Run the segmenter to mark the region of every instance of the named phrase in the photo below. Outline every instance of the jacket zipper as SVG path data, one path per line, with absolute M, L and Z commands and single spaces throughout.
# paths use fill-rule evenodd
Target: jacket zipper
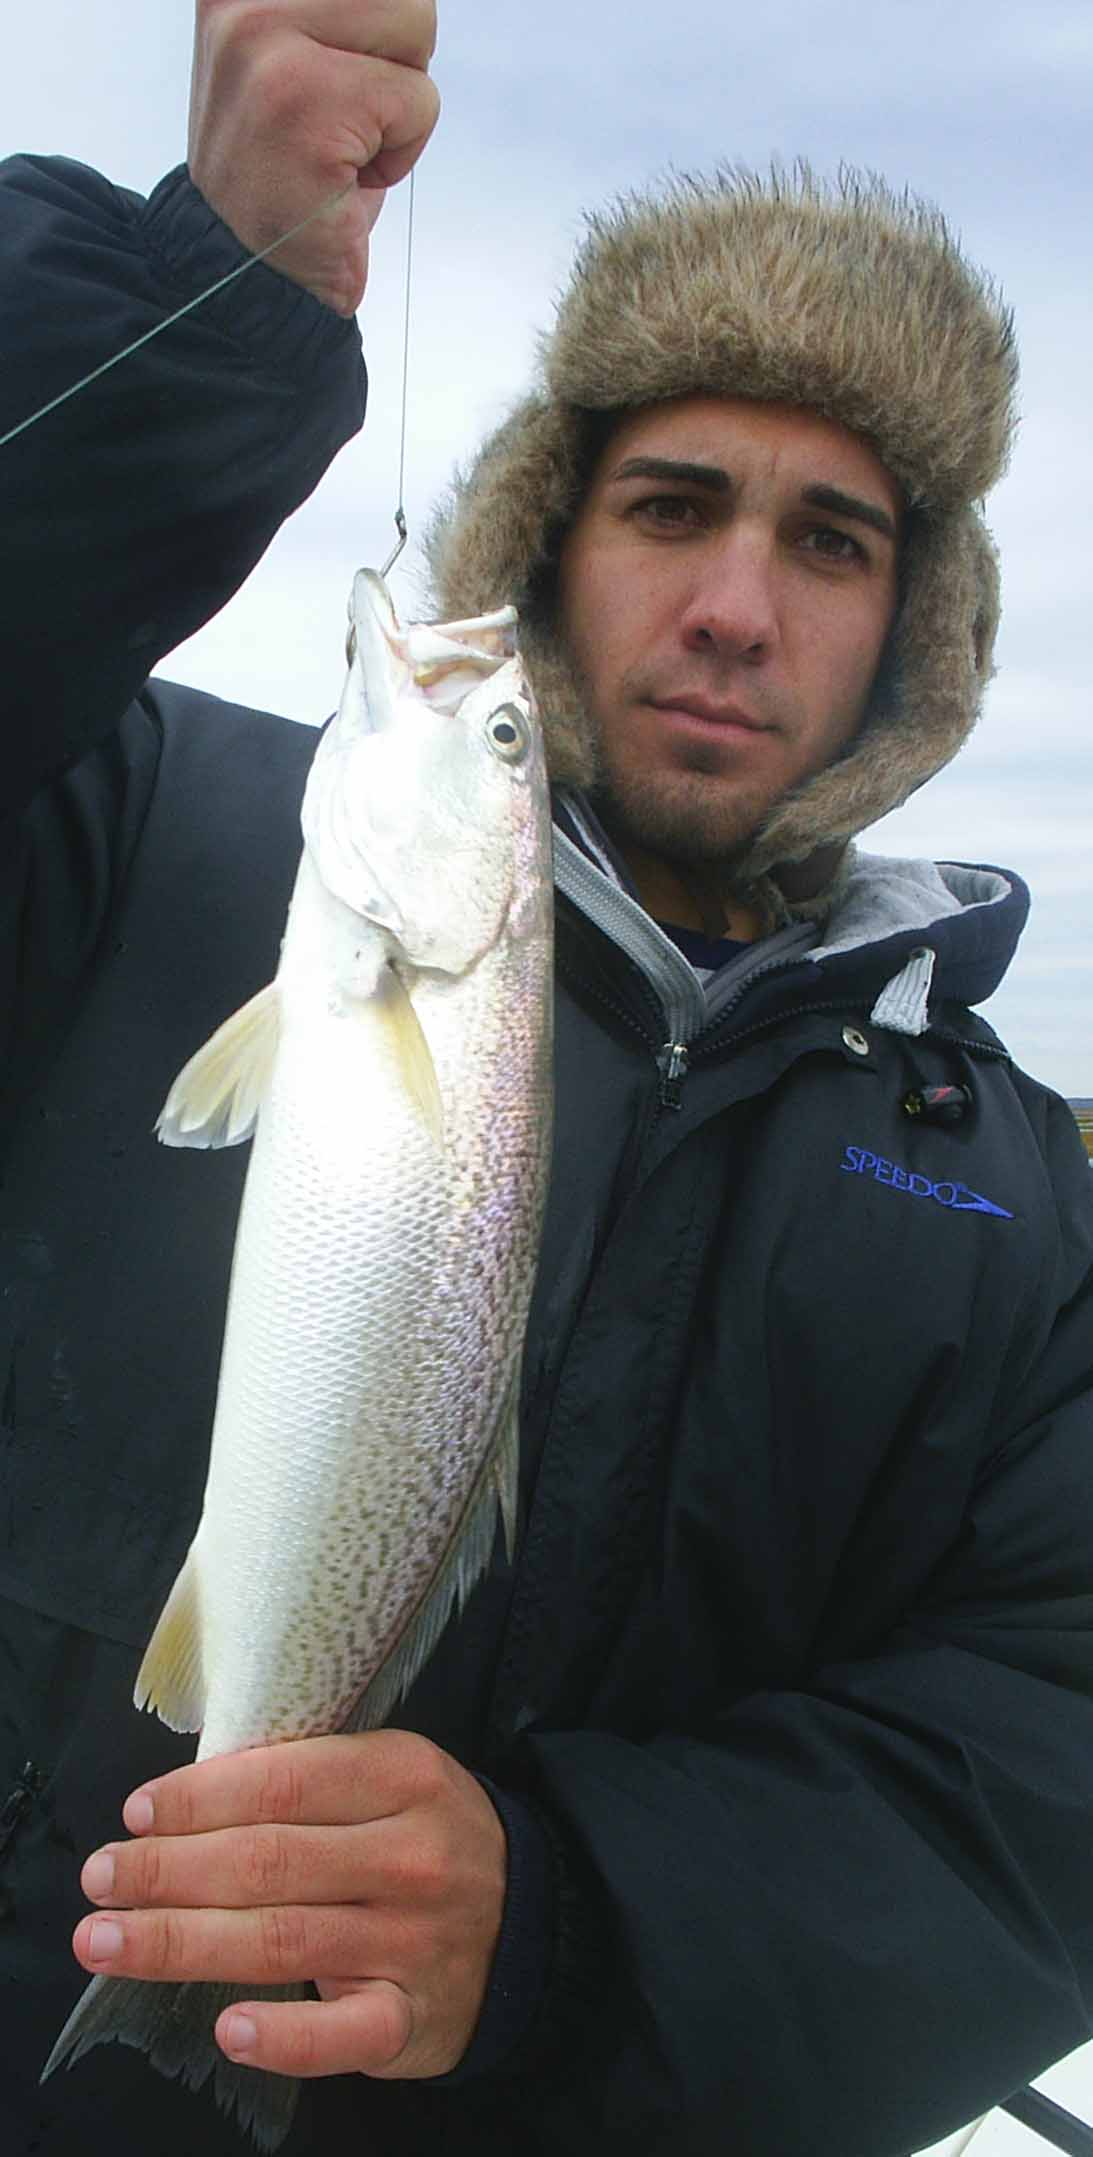
M 690 1053 L 687 1044 L 669 1041 L 657 1052 L 656 1062 L 661 1075 L 659 1093 L 659 1102 L 661 1107 L 677 1111 L 682 1105 L 682 1083 L 690 1064 Z
M 791 1018 L 822 1013 L 859 1013 L 872 1006 L 867 998 L 815 999 L 775 1012 L 745 1028 L 725 1031 L 722 1023 L 727 1013 L 719 1013 L 716 1027 L 710 1029 L 709 1037 L 695 1036 L 690 1043 L 670 1039 L 659 1044 L 655 1034 L 626 1005 L 585 982 L 582 992 L 622 1022 L 650 1051 L 659 1074 L 658 1105 L 661 1110 L 678 1111 L 682 1106 L 683 1080 L 696 1062 L 708 1060 Z M 927 1037 L 993 1060 L 1008 1060 L 1008 1050 L 982 1041 L 973 1040 L 940 1027 L 930 1027 Z M 749 976 L 739 995 L 765 972 L 772 972 L 785 962 L 777 961 Z
M 668 1037 L 663 1040 L 624 1003 L 584 981 L 582 991 L 639 1037 L 651 1052 L 659 1075 L 657 1113 L 680 1111 L 686 1074 L 700 1058 L 706 1060 L 788 1018 L 823 1012 L 858 1013 L 872 1008 L 872 1000 L 859 997 L 813 999 L 773 1013 L 736 1032 L 725 1024 L 756 981 L 799 962 L 799 952 L 780 954 L 749 971 L 726 1004 L 688 1038 L 681 1036 L 677 1021 L 687 1015 L 673 996 L 669 1009 L 663 988 L 651 979 L 645 963 L 647 942 L 652 935 L 654 956 L 664 946 L 664 957 L 676 962 L 679 956 L 662 931 L 642 917 L 639 935 L 629 916 L 641 913 L 625 893 L 616 890 L 568 838 L 554 828 L 555 869 L 559 887 L 608 938 L 637 975 L 642 988 L 657 1005 L 668 1025 Z M 930 1027 L 928 1034 L 973 1053 L 1005 1061 L 1008 1051 Z M 606 914 L 602 904 L 604 886 L 612 902 Z

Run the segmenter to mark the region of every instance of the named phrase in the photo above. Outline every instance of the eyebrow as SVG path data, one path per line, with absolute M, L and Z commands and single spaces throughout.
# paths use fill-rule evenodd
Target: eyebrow
M 898 535 L 894 520 L 887 512 L 875 504 L 847 494 L 828 485 L 818 484 L 803 490 L 802 500 L 813 506 L 827 509 L 847 519 L 863 523 L 895 541 Z
M 638 479 L 691 484 L 721 496 L 732 491 L 732 481 L 728 472 L 721 467 L 658 457 L 636 457 L 624 461 L 611 476 L 616 481 Z M 811 506 L 824 508 L 849 520 L 864 523 L 895 542 L 898 536 L 896 524 L 888 512 L 879 506 L 826 484 L 818 483 L 802 490 L 801 500 Z
M 683 482 L 696 485 L 717 493 L 729 493 L 732 484 L 728 473 L 722 468 L 695 463 L 655 457 L 636 457 L 623 462 L 612 475 L 613 480 L 642 479 Z

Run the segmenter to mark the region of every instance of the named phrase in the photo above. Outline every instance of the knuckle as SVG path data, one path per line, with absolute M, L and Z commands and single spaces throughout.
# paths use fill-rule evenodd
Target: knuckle
M 302 2078 L 314 2076 L 321 2071 L 313 2017 L 309 2016 L 305 2019 L 297 2020 L 285 2034 L 283 2046 L 283 2071 Z
M 283 32 L 283 23 L 267 0 L 199 0 L 199 10 L 203 23 L 212 30 L 221 48 L 232 47 L 245 48 L 263 41 L 279 29 Z
M 369 2053 L 373 2062 L 373 2071 L 391 2070 L 405 2050 L 412 2032 L 412 2019 L 406 1995 L 393 1985 L 382 1983 L 376 1985 L 370 1999 Z
M 255 1796 L 255 1817 L 260 1824 L 296 1824 L 303 1817 L 304 1797 L 302 1778 L 290 1757 L 273 1755 L 263 1763 Z
M 438 1902 L 443 1897 L 450 1878 L 451 1858 L 447 1838 L 433 1831 L 423 1830 L 416 1839 L 410 1865 L 411 1877 L 419 1898 L 428 1903 Z
M 439 116 L 441 105 L 440 92 L 431 77 L 421 77 L 422 86 L 419 95 L 421 125 L 423 133 L 432 133 Z
M 240 1855 L 241 1884 L 244 1892 L 257 1903 L 282 1902 L 289 1874 L 290 1854 L 286 1836 L 276 1828 L 267 1827 L 259 1829 L 244 1842 Z
M 176 1780 L 166 1778 L 155 1786 L 155 1828 L 157 1834 L 186 1835 L 193 1832 L 197 1823 L 196 1808 L 196 1794 L 192 1786 L 191 1779 L 193 1768 L 180 1771 Z M 141 1843 L 141 1847 L 146 1849 L 151 1847 L 151 1841 Z
M 271 1905 L 260 1910 L 258 1914 L 263 1957 L 267 1969 L 291 1975 L 299 1974 L 306 1966 L 306 1912 L 283 1905 Z
M 430 1740 L 413 1734 L 406 1734 L 406 1771 L 413 1784 L 414 1793 L 419 1801 L 427 1804 L 435 1801 L 445 1794 L 449 1786 L 449 1757 Z
M 162 1912 L 148 1931 L 146 1949 L 149 1973 L 153 1978 L 168 1979 L 181 1970 L 184 1962 L 184 1939 L 180 1920 L 174 1912 Z
M 155 1840 L 137 1846 L 130 1865 L 125 1868 L 129 1875 L 128 1886 L 135 1904 L 155 1904 L 163 1898 L 165 1872 L 162 1845 Z
M 307 85 L 302 79 L 292 51 L 280 43 L 268 43 L 259 46 L 250 58 L 248 66 L 248 93 L 251 101 L 279 131 L 291 132 L 307 103 Z

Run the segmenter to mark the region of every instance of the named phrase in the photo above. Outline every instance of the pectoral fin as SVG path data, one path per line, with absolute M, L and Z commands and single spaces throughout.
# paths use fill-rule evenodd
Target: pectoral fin
M 134 1690 L 135 1706 L 154 1709 L 166 1726 L 178 1732 L 199 1732 L 206 1714 L 206 1691 L 202 1657 L 202 1635 L 198 1569 L 192 1545 L 159 1619 L 139 1669 Z
M 386 966 L 380 974 L 374 994 L 364 1007 L 383 1027 L 403 1085 L 437 1147 L 443 1147 L 444 1117 L 443 1104 L 433 1058 L 419 1019 L 404 984 L 391 966 Z
M 161 1142 L 175 1147 L 220 1148 L 239 1143 L 252 1136 L 260 1104 L 267 1090 L 278 1038 L 279 998 L 276 983 L 271 983 L 226 1020 L 184 1067 L 173 1084 L 155 1127 Z

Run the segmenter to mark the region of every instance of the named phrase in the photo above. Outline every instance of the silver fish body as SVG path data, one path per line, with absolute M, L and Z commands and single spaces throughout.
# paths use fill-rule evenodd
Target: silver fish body
M 176 1080 L 159 1124 L 167 1143 L 211 1145 L 254 1139 L 239 1219 L 203 1517 L 141 1667 L 135 1697 L 178 1729 L 201 1729 L 198 1756 L 384 1721 L 487 1561 L 501 1510 L 511 1544 L 515 1522 L 519 1369 L 546 1189 L 550 1136 L 552 889 L 548 790 L 537 723 L 512 643 L 511 609 L 480 622 L 401 632 L 380 581 L 362 572 L 351 599 L 351 667 L 340 707 L 315 756 L 302 811 L 305 843 L 275 982 L 216 1033 Z M 210 2038 L 223 1993 L 94 1979 L 63 2031 L 46 2070 L 110 2036 L 141 2046 L 165 2071 L 215 2083 L 268 2148 L 287 2130 L 285 2089 L 254 2093 L 276 2079 L 230 2068 Z M 198 1996 L 180 2013 L 150 1996 L 182 1991 Z

